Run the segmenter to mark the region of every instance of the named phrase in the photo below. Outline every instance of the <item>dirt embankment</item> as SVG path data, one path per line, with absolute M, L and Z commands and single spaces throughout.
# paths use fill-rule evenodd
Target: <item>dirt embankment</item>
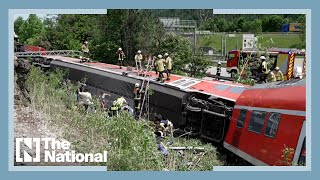
M 33 105 L 30 101 L 28 94 L 29 93 L 27 83 L 26 85 L 27 75 L 31 67 L 29 60 L 19 59 L 15 62 L 15 71 L 14 98 L 14 147 L 16 147 L 16 138 L 54 138 L 60 141 L 64 140 L 63 137 L 63 129 L 60 127 L 51 123 L 50 122 L 50 117 L 40 111 L 36 111 Z M 74 163 L 70 164 L 62 163 L 46 163 L 42 162 L 38 163 L 16 163 L 16 160 L 14 160 L 16 166 L 25 166 L 54 165 L 79 165 Z M 22 143 L 20 154 L 20 157 L 23 157 L 23 152 L 25 151 L 32 155 L 35 155 L 35 149 L 30 150 L 27 146 Z M 41 157 L 44 157 L 43 149 L 41 149 Z M 57 150 L 56 153 L 63 153 L 63 150 Z M 44 147 L 44 143 L 42 142 L 40 147 Z M 14 155 L 14 159 L 17 157 Z

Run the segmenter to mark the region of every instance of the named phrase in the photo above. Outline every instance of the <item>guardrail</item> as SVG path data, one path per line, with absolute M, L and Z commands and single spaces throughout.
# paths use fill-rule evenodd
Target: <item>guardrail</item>
M 82 52 L 81 51 L 67 50 L 57 50 L 53 51 L 37 51 L 21 52 L 15 52 L 15 56 L 18 57 L 34 57 L 46 55 L 55 56 L 81 56 L 82 54 Z

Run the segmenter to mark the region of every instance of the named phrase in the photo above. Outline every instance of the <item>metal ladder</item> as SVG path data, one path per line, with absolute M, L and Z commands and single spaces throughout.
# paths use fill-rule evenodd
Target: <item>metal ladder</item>
M 21 52 L 14 52 L 15 56 L 20 57 L 30 57 L 47 56 L 78 56 L 82 55 L 82 53 L 81 51 L 67 50 L 56 50 L 54 51 L 37 51 Z
M 149 71 L 149 69 L 153 67 L 153 63 L 154 63 L 150 56 L 148 60 L 147 66 L 145 72 L 143 73 L 144 77 L 141 87 L 140 92 L 141 93 L 142 93 L 144 88 L 144 93 L 142 103 L 140 107 L 139 119 L 141 118 L 142 114 L 146 99 L 147 97 L 147 103 L 146 108 L 148 113 L 149 109 L 149 92 L 148 94 L 149 85 L 151 77 L 149 74 L 147 78 L 147 74 Z M 151 61 L 151 65 L 150 63 Z M 144 85 L 146 84 L 146 86 Z M 145 86 L 145 89 L 144 87 Z

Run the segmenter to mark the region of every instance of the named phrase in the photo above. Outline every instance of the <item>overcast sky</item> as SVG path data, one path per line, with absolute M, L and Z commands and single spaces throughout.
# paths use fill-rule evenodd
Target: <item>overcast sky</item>
M 14 19 L 16 20 L 20 15 L 25 21 L 29 16 L 30 14 L 14 14 Z M 36 14 L 37 16 L 43 19 L 44 18 L 48 15 L 46 14 Z

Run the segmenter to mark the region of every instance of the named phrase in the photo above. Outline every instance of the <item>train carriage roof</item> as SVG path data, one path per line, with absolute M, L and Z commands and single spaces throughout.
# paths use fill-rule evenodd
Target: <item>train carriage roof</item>
M 250 88 L 251 86 L 244 85 L 242 84 L 225 81 L 218 81 L 202 79 L 191 78 L 172 74 L 170 81 L 167 81 L 162 85 L 169 88 L 177 88 L 183 91 L 188 92 L 197 92 L 209 95 L 209 96 L 216 97 L 224 99 L 235 102 L 242 92 L 246 89 Z M 120 69 L 117 65 L 108 64 L 97 62 L 79 63 L 80 59 L 58 56 L 41 56 L 46 58 L 65 62 L 74 64 L 78 64 L 80 66 L 87 66 L 110 72 L 121 75 L 124 73 L 131 77 L 141 80 L 144 78 L 137 75 L 137 70 L 127 71 L 127 68 Z M 154 80 L 157 78 L 157 74 L 151 70 L 148 74 L 152 77 L 150 82 L 161 84 Z

